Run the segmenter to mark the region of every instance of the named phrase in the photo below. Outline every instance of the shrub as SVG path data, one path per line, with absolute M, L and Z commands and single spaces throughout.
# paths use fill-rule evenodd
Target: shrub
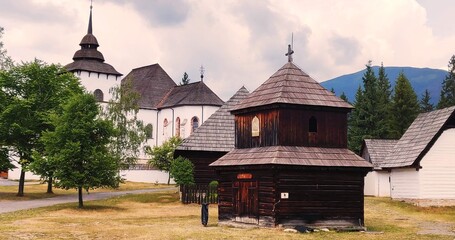
M 194 182 L 194 178 L 193 173 L 194 167 L 192 163 L 189 159 L 179 156 L 178 158 L 174 159 L 171 163 L 170 170 L 170 174 L 171 176 L 178 185 L 182 185 L 193 184 Z

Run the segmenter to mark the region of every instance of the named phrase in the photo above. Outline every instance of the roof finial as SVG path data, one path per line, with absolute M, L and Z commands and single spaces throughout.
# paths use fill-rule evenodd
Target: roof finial
M 205 70 L 203 66 L 204 65 L 201 65 L 200 69 L 201 77 L 200 75 L 201 79 L 201 82 L 203 82 L 204 74 Z
M 292 49 L 291 44 L 289 44 L 288 47 L 288 52 L 284 55 L 287 56 L 288 56 L 288 62 L 292 62 L 293 60 L 292 55 L 294 52 Z
M 88 32 L 87 32 L 88 34 L 92 34 L 92 8 L 93 0 L 91 0 L 90 10 L 89 23 L 88 28 Z

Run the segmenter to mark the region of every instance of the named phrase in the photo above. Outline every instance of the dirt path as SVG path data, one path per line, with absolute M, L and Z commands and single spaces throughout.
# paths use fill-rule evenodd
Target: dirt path
M 63 203 L 77 202 L 78 198 L 77 194 L 70 194 L 72 195 L 67 195 L 50 198 L 33 200 L 21 201 L 20 202 L 16 201 L 0 202 L 0 214 L 3 213 L 11 212 L 28 209 L 50 206 Z M 127 191 L 113 192 L 92 193 L 86 194 L 85 193 L 83 197 L 84 201 L 88 201 L 105 199 L 117 196 L 132 194 L 150 193 L 157 192 L 162 192 L 176 190 L 178 189 L 174 187 L 169 188 L 149 189 Z
M 418 231 L 418 234 L 429 234 L 442 235 L 455 236 L 455 232 L 451 229 L 455 229 L 455 224 L 441 222 L 423 221 L 424 222 L 419 222 L 418 225 L 420 229 L 420 231 Z

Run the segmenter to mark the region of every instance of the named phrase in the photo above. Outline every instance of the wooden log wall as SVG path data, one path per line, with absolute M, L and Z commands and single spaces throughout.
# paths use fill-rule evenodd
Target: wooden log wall
M 206 185 L 213 181 L 217 180 L 217 177 L 215 171 L 212 167 L 209 167 L 209 165 L 218 159 L 226 154 L 226 152 L 199 151 L 180 150 L 176 150 L 174 156 L 176 157 L 181 156 L 189 159 L 193 163 L 194 167 L 194 180 L 197 185 Z
M 364 172 L 332 171 L 281 171 L 277 173 L 277 196 L 284 192 L 289 193 L 289 199 L 280 199 L 280 203 L 277 206 L 276 221 L 280 224 L 293 223 L 309 225 L 335 225 L 341 222 L 346 225 L 359 226 L 364 224 L 364 198 L 363 194 L 364 176 Z
M 313 110 L 307 109 L 274 109 L 256 113 L 247 113 L 236 115 L 235 125 L 236 133 L 235 144 L 237 148 L 247 148 L 271 146 L 283 145 L 288 146 L 307 146 L 347 148 L 347 112 Z M 260 121 L 260 133 L 258 137 L 253 137 L 251 131 L 252 120 L 256 115 Z M 317 121 L 317 133 L 309 133 L 309 119 L 314 116 Z
M 249 113 L 237 116 L 236 115 L 235 122 L 236 129 L 235 142 L 235 146 L 238 148 L 248 148 L 270 146 L 274 146 L 278 145 L 278 110 L 269 110 L 258 113 Z M 252 120 L 256 115 L 259 119 L 259 125 L 260 133 L 258 137 L 252 137 Z
M 273 174 L 270 174 L 270 171 L 219 171 L 218 199 L 219 217 L 219 221 L 231 220 L 235 219 L 236 215 L 235 203 L 235 191 L 233 187 L 236 181 L 242 181 L 237 179 L 237 173 L 251 173 L 253 178 L 245 181 L 258 181 L 258 217 L 261 225 L 268 226 L 275 226 L 273 208 L 275 201 L 276 194 L 275 193 L 275 182 Z
M 231 170 L 219 171 L 218 199 L 219 203 L 219 221 L 233 221 L 236 217 L 236 191 L 233 187 L 238 173 L 251 173 L 253 176 L 252 180 L 257 181 L 258 185 L 259 205 L 258 213 L 259 225 L 266 226 L 275 226 L 279 224 L 290 225 L 322 226 L 335 227 L 359 227 L 364 225 L 364 202 L 363 189 L 365 172 L 359 171 L 310 170 L 280 169 L 269 170 Z M 281 199 L 281 193 L 289 193 L 289 199 Z
M 329 147 L 347 148 L 347 114 L 343 112 L 334 112 L 310 110 L 298 109 L 281 109 L 279 115 L 279 131 L 278 136 L 280 145 L 295 146 L 306 146 Z M 315 117 L 317 121 L 317 133 L 309 133 L 309 121 L 311 117 Z

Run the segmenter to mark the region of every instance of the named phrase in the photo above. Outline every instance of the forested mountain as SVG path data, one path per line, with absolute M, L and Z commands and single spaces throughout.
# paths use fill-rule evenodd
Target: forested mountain
M 395 81 L 400 73 L 403 72 L 409 80 L 419 99 L 420 99 L 427 88 L 431 97 L 430 103 L 437 104 L 440 96 L 441 84 L 447 74 L 447 71 L 438 69 L 406 67 L 384 67 L 393 89 L 395 85 Z M 356 92 L 359 86 L 362 85 L 362 77 L 364 76 L 366 69 L 364 69 L 355 73 L 340 76 L 323 82 L 320 84 L 329 90 L 334 89 L 335 93 L 339 96 L 344 92 L 350 102 L 354 101 Z M 373 66 L 372 68 L 375 74 L 378 75 L 379 66 Z

